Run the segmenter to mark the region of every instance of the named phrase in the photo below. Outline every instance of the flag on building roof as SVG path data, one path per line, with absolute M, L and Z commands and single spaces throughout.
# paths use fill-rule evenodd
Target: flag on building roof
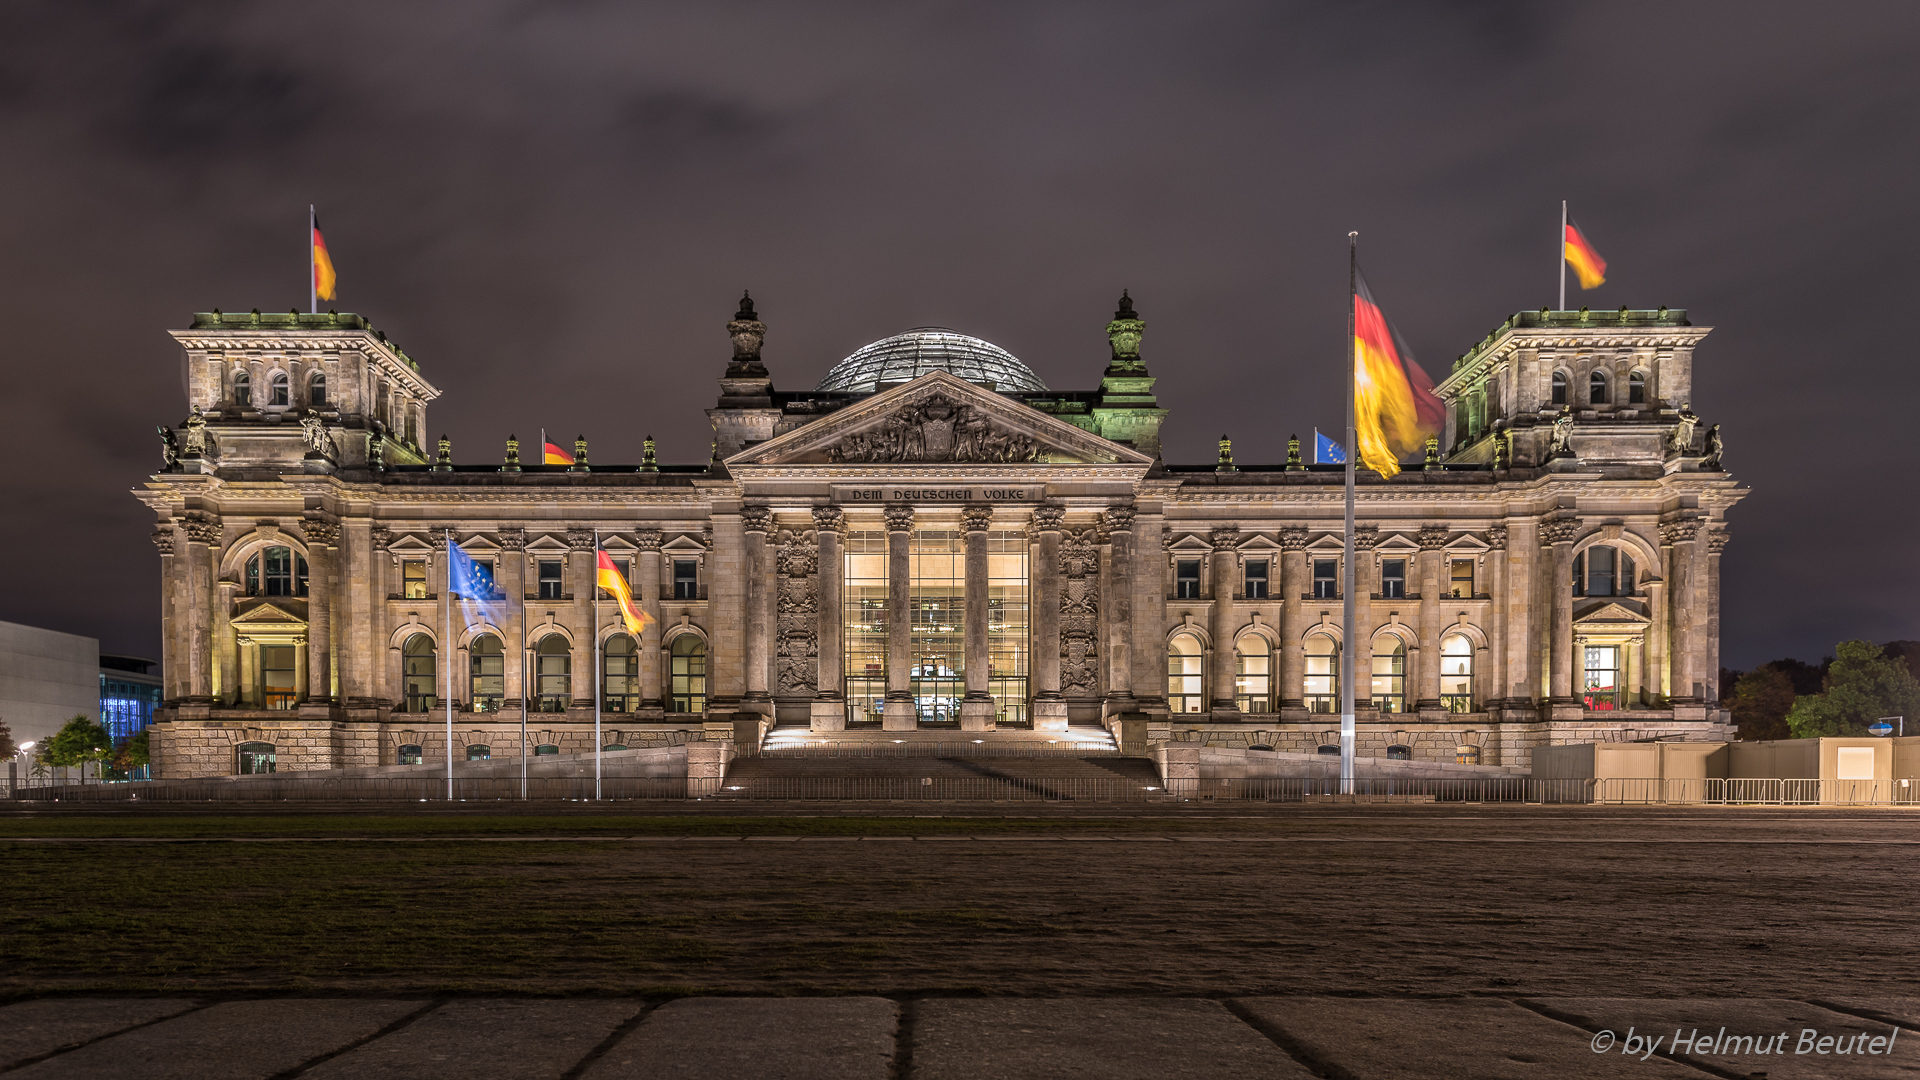
M 559 445 L 552 442 L 547 439 L 544 429 L 542 429 L 543 459 L 543 464 L 572 466 L 576 463 L 574 457 Z
M 1564 258 L 1574 269 L 1582 290 L 1590 290 L 1604 283 L 1607 263 L 1597 252 L 1570 218 L 1565 226 L 1564 249 Z
M 618 602 L 624 623 L 629 632 L 638 639 L 650 618 L 635 602 L 626 579 L 604 550 L 597 550 L 596 580 L 599 587 L 608 593 Z
M 329 255 L 316 215 L 311 217 L 311 257 L 314 295 L 318 300 L 335 300 L 337 276 Z
M 1320 432 L 1316 428 L 1314 433 L 1313 464 L 1345 464 L 1346 454 L 1344 448 L 1332 438 Z
M 1400 471 L 1399 458 L 1422 447 L 1427 437 L 1439 431 L 1445 416 L 1444 407 L 1433 391 L 1433 385 L 1370 295 L 1364 277 L 1357 274 L 1354 301 L 1355 364 L 1355 435 L 1359 463 L 1389 478 Z

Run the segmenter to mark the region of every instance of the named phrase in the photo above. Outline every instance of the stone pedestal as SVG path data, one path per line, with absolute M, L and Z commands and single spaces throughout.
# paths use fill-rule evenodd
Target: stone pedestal
M 1061 698 L 1035 700 L 1032 707 L 1033 725 L 1035 731 L 1066 731 L 1069 725 L 1067 703 Z
M 995 703 L 990 698 L 986 700 L 962 700 L 960 708 L 960 727 L 962 731 L 973 732 L 994 731 L 997 725 Z
M 837 699 L 816 699 L 811 704 L 810 729 L 814 731 L 841 731 L 846 729 L 846 707 L 844 701 Z
M 918 720 L 916 703 L 912 700 L 895 700 L 890 697 L 884 704 L 883 729 L 889 731 L 910 731 L 916 729 Z

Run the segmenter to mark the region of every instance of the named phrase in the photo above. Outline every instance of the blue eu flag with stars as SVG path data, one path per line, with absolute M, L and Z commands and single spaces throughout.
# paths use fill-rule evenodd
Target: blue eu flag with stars
M 449 593 L 458 600 L 468 625 L 485 622 L 497 625 L 505 622 L 507 596 L 495 584 L 491 567 L 479 564 L 449 539 L 448 543 Z
M 1343 464 L 1347 461 L 1344 448 L 1328 436 L 1315 429 L 1314 464 Z

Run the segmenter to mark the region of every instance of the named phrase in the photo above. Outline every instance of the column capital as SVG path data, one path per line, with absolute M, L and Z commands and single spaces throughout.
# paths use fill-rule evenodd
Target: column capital
M 1356 524 L 1354 532 L 1354 546 L 1356 551 L 1370 551 L 1377 545 L 1379 533 L 1377 525 L 1367 524 Z
M 1690 543 L 1696 540 L 1700 525 L 1698 519 L 1680 519 L 1659 525 L 1662 544 L 1670 544 Z
M 1709 553 L 1713 555 L 1718 555 L 1722 554 L 1729 540 L 1729 533 L 1723 528 L 1708 529 L 1706 536 Z
M 987 532 L 993 519 L 993 507 L 989 504 L 967 504 L 961 511 L 964 532 Z
M 1060 532 L 1065 512 L 1063 507 L 1048 504 L 1036 507 L 1032 513 L 1029 525 L 1030 532 L 1035 535 L 1045 532 Z
M 884 513 L 888 532 L 910 532 L 913 528 L 915 513 L 914 506 L 907 504 L 891 504 L 886 507 Z
M 392 531 L 383 525 L 375 525 L 370 529 L 369 536 L 372 547 L 377 550 L 387 548 L 392 542 Z M 446 540 L 446 535 L 443 531 L 432 539 L 437 544 L 444 544 Z
M 502 528 L 496 533 L 499 546 L 503 551 L 524 551 L 527 541 L 525 528 Z
M 756 532 L 764 534 L 770 531 L 772 520 L 771 509 L 765 504 L 756 503 L 742 505 L 741 512 L 743 529 L 748 532 Z
M 1239 526 L 1231 523 L 1215 527 L 1209 534 L 1209 540 L 1215 551 L 1233 551 L 1239 543 Z
M 1441 525 L 1424 525 L 1417 534 L 1417 543 L 1424 550 L 1435 550 L 1443 548 L 1447 541 L 1449 534 L 1448 527 Z
M 220 524 L 203 514 L 196 514 L 185 519 L 182 524 L 189 543 L 207 545 L 216 543 L 220 538 L 222 530 Z
M 588 529 L 580 528 L 569 528 L 566 538 L 570 548 L 575 551 L 591 551 L 594 547 L 594 532 Z
M 1542 546 L 1552 546 L 1572 543 L 1580 527 L 1579 518 L 1560 518 L 1543 521 L 1538 529 Z
M 640 530 L 634 534 L 634 539 L 637 549 L 643 552 L 659 552 L 663 541 L 663 534 L 658 530 Z
M 830 504 L 812 507 L 812 516 L 817 531 L 821 533 L 838 533 L 844 530 L 844 514 L 840 506 Z
M 1506 550 L 1508 535 L 1508 528 L 1503 524 L 1498 524 L 1489 527 L 1486 531 L 1486 541 L 1492 550 Z
M 174 547 L 175 535 L 172 526 L 164 523 L 155 528 L 150 538 L 162 556 L 170 556 L 174 554 Z
M 1132 532 L 1137 509 L 1130 503 L 1108 507 L 1103 513 L 1103 522 L 1104 530 L 1109 533 Z
M 1278 535 L 1278 541 L 1281 549 L 1286 552 L 1303 551 L 1307 548 L 1309 532 L 1305 527 L 1293 526 L 1280 529 Z
M 309 516 L 301 521 L 300 525 L 304 540 L 310 547 L 323 546 L 338 546 L 339 538 L 339 527 L 337 523 L 318 517 Z

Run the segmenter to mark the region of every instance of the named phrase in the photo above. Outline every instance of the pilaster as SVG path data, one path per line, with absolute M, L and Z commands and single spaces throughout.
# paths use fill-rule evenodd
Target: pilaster
M 1215 718 L 1230 721 L 1239 719 L 1235 691 L 1236 669 L 1235 656 L 1234 569 L 1239 538 L 1238 526 L 1229 524 L 1214 528 L 1208 536 L 1212 545 L 1210 574 L 1212 598 L 1209 613 L 1209 635 L 1212 639 L 1208 683 L 1210 694 L 1210 710 Z
M 306 701 L 323 705 L 331 701 L 331 631 L 330 616 L 334 598 L 332 565 L 339 538 L 338 524 L 311 515 L 301 522 L 308 552 L 309 579 Z
M 595 579 L 595 533 L 586 528 L 570 528 L 566 534 L 569 547 L 568 575 L 572 601 L 572 645 L 570 649 L 571 709 L 593 710 L 595 704 L 598 644 L 595 640 L 595 601 L 597 590 Z
M 1065 730 L 1068 725 L 1067 707 L 1061 692 L 1061 582 L 1060 563 L 1064 510 L 1059 506 L 1043 505 L 1034 510 L 1030 525 L 1037 547 L 1033 588 L 1035 617 L 1033 726 L 1035 730 Z
M 662 561 L 661 547 L 664 535 L 658 530 L 639 530 L 634 537 L 637 549 L 635 593 L 641 608 L 648 617 L 641 635 L 639 664 L 641 709 L 649 718 L 664 715 L 662 638 L 661 621 Z
M 771 695 L 772 643 L 775 597 L 767 546 L 768 533 L 772 526 L 771 510 L 764 504 L 750 504 L 742 507 L 741 517 L 745 565 L 744 582 L 745 631 L 744 654 L 746 694 L 744 708 L 770 716 L 773 712 Z
M 964 546 L 964 637 L 963 643 L 965 694 L 960 706 L 960 722 L 962 731 L 991 731 L 996 726 L 994 705 L 989 692 L 990 659 L 988 646 L 989 586 L 988 534 L 993 515 L 991 505 L 967 505 L 962 511 Z
M 1308 542 L 1308 530 L 1298 526 L 1281 529 L 1278 538 L 1281 549 L 1279 590 L 1282 601 L 1280 663 L 1279 706 L 1283 711 L 1304 709 L 1304 637 L 1306 630 L 1303 620 L 1304 602 L 1311 585 L 1305 548 Z
M 885 516 L 888 539 L 889 594 L 888 653 L 887 669 L 888 689 L 884 706 L 883 726 L 885 730 L 913 730 L 917 725 L 917 709 L 911 691 L 910 589 L 911 585 L 910 545 L 915 511 L 911 505 L 894 504 L 886 507 Z
M 842 550 L 843 513 L 838 506 L 828 505 L 813 508 L 818 558 L 816 688 L 810 727 L 818 731 L 844 730 L 845 726 L 843 631 L 843 585 L 845 565 Z
M 1412 680 L 1417 686 L 1414 709 L 1425 713 L 1442 709 L 1440 694 L 1441 652 L 1439 641 L 1441 629 L 1440 601 L 1443 590 L 1441 568 L 1448 531 L 1445 526 L 1424 526 L 1417 535 L 1420 549 L 1418 557 L 1420 594 L 1417 629 L 1420 640 L 1417 655 L 1417 668 Z
M 1575 702 L 1574 681 L 1573 637 L 1571 621 L 1572 589 L 1571 583 L 1572 547 L 1580 526 L 1578 518 L 1556 518 L 1543 523 L 1541 530 L 1541 544 L 1551 549 L 1548 587 L 1552 600 L 1549 653 L 1550 698 L 1556 706 Z
M 1107 679 L 1105 712 L 1109 715 L 1134 711 L 1133 674 L 1133 626 L 1135 563 L 1134 525 L 1136 512 L 1132 505 L 1107 507 L 1103 519 L 1109 539 L 1109 571 L 1103 597 L 1106 608 Z

